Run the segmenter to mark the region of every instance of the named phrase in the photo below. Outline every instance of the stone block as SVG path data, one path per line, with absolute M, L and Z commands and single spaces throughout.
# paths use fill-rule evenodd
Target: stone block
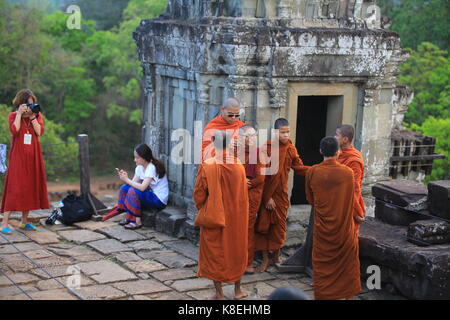
M 155 227 L 157 231 L 162 232 L 168 235 L 175 237 L 181 237 L 185 235 L 184 228 L 184 223 L 186 219 L 186 216 L 182 210 L 172 207 L 167 207 L 161 211 L 156 215 L 156 219 L 155 221 L 156 225 Z
M 16 273 L 14 274 L 10 274 L 8 275 L 9 279 L 5 276 L 0 276 L 0 287 L 13 285 L 16 284 L 20 285 L 27 284 L 40 280 L 36 276 L 28 273 Z M 11 280 L 15 282 L 11 284 Z
M 166 243 L 165 246 L 195 261 L 198 261 L 199 252 L 199 248 L 191 243 L 190 241 L 186 240 L 180 240 L 178 241 L 174 241 Z
M 97 255 L 94 251 L 84 247 L 80 246 L 73 246 L 75 247 L 70 247 L 66 249 L 62 248 L 48 248 L 48 250 L 60 256 L 71 257 L 75 257 L 91 255 Z
M 419 247 L 407 241 L 407 227 L 390 225 L 372 218 L 366 218 L 365 223 L 361 224 L 359 239 L 361 270 L 362 277 L 368 277 L 366 271 L 368 266 L 373 265 L 379 266 L 381 270 L 381 288 L 388 282 L 402 295 L 410 299 L 435 299 L 450 300 L 450 244 L 436 245 L 428 247 Z
M 208 279 L 204 278 L 196 278 L 194 279 L 177 280 L 170 286 L 180 292 L 183 292 L 197 290 L 211 288 L 214 286 L 212 281 Z
M 188 240 L 197 245 L 199 243 L 200 235 L 200 228 L 197 226 L 195 226 L 193 221 L 191 220 L 186 220 L 184 223 L 185 231 L 185 235 Z
M 24 234 L 28 237 L 35 242 L 39 244 L 46 244 L 59 243 L 60 241 L 58 238 L 57 234 L 53 232 L 44 230 L 41 230 L 41 228 L 38 228 L 37 230 L 33 232 L 29 232 L 23 231 Z
M 79 223 L 74 223 L 74 225 L 82 229 L 86 229 L 89 230 L 94 231 L 108 227 L 115 226 L 116 224 L 115 222 L 109 221 L 101 222 L 89 220 L 88 221 L 78 222 Z
M 118 225 L 114 226 L 113 226 L 97 230 L 97 231 L 115 239 L 119 240 L 121 242 L 127 242 L 141 240 L 145 240 L 146 238 L 142 235 L 132 230 L 125 229 L 123 226 Z
M 97 286 L 82 287 L 79 289 L 73 290 L 81 297 L 86 300 L 110 300 L 123 298 L 127 296 L 126 293 L 115 288 L 110 285 L 95 285 Z
M 157 213 L 161 210 L 153 209 L 144 209 L 142 212 L 142 216 L 141 218 L 142 222 L 145 227 L 154 228 L 156 224 L 156 217 Z
M 130 252 L 121 252 L 113 255 L 115 259 L 116 259 L 123 263 L 134 261 L 139 261 L 143 259 L 134 253 Z
M 372 188 L 372 195 L 376 198 L 385 202 L 393 204 L 405 208 L 409 205 L 413 205 L 416 203 L 423 203 L 423 200 L 427 197 L 428 193 L 427 188 L 422 184 L 414 181 L 406 180 L 392 180 L 390 181 L 382 182 L 375 184 Z
M 197 261 L 194 261 L 174 252 L 166 252 L 168 253 L 161 254 L 155 257 L 155 261 L 156 260 L 169 267 L 170 268 L 181 268 L 195 266 L 197 263 Z
M 25 296 L 22 292 L 17 286 L 11 285 L 12 286 L 2 287 L 0 291 L 0 300 L 7 300 L 11 297 L 23 296 L 23 300 L 28 300 L 29 298 Z M 24 291 L 28 293 L 40 291 L 36 288 L 31 286 L 26 286 L 20 285 L 20 288 Z
M 125 263 L 126 267 L 131 270 L 135 273 L 149 273 L 166 269 L 168 268 L 158 262 L 147 260 L 141 260 L 139 261 L 133 261 Z
M 196 274 L 193 269 L 171 269 L 169 270 L 157 271 L 152 273 L 151 275 L 155 278 L 162 282 L 170 280 L 177 280 L 196 277 Z
M 423 221 L 419 221 L 412 223 L 408 226 L 407 236 L 410 237 L 409 241 L 418 245 L 437 244 L 442 244 L 446 243 L 450 241 L 450 224 L 444 221 L 433 219 L 431 220 Z
M 106 236 L 99 233 L 88 230 L 70 230 L 68 231 L 62 231 L 58 232 L 59 235 L 69 241 L 79 244 L 104 239 L 106 238 Z
M 55 289 L 64 288 L 60 283 L 60 282 L 65 285 L 66 285 L 67 287 L 70 282 L 72 276 L 67 276 L 69 277 L 64 277 L 58 278 L 58 282 L 54 279 L 52 279 L 42 280 L 37 283 L 36 286 L 39 290 L 50 290 Z M 86 277 L 82 276 L 81 277 L 80 286 L 83 287 L 95 284 L 94 281 L 93 281 Z
M 431 213 L 437 216 L 450 220 L 450 180 L 442 180 L 438 181 L 433 181 L 428 184 L 428 206 Z
M 394 225 L 408 226 L 409 224 L 414 222 L 418 220 L 423 220 L 430 219 L 429 217 L 413 212 L 402 209 L 396 206 L 386 202 L 376 199 L 375 204 L 376 202 L 375 211 L 375 218 L 387 223 Z
M 127 245 L 137 252 L 140 251 L 144 251 L 159 250 L 163 249 L 163 246 L 159 243 L 155 241 L 149 240 L 145 240 L 147 241 L 136 241 L 127 243 Z
M 12 234 L 2 234 L 2 236 L 0 236 L 0 244 L 17 243 L 25 242 L 29 242 L 30 240 L 30 239 L 21 233 L 17 232 L 13 232 Z
M 100 240 L 92 242 L 89 242 L 87 245 L 93 248 L 103 254 L 107 255 L 112 253 L 128 251 L 132 251 L 133 249 L 129 247 L 114 239 L 103 239 L 105 240 Z
M 149 294 L 159 292 L 171 291 L 172 289 L 166 286 L 161 283 L 154 280 L 137 280 L 139 281 L 126 282 L 114 284 L 113 286 L 118 289 L 125 292 L 130 295 L 136 295 Z
M 81 272 L 87 275 L 94 280 L 101 284 L 109 283 L 113 282 L 129 280 L 137 279 L 137 277 L 132 273 L 126 270 L 117 264 L 107 260 L 96 261 L 77 264 L 81 268 Z
M 0 245 L 0 254 L 18 253 L 18 249 L 23 252 L 33 251 L 37 250 L 41 250 L 45 249 L 41 246 L 35 243 L 31 242 L 27 242 L 23 243 L 16 243 L 14 248 L 12 245 Z
M 75 296 L 71 294 L 64 288 L 65 289 L 55 289 L 51 290 L 34 292 L 30 294 L 31 298 L 34 300 L 79 300 Z

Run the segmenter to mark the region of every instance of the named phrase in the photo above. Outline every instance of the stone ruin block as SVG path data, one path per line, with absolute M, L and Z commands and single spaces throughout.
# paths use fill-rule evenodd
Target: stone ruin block
M 435 299 L 450 300 L 450 244 L 434 245 L 430 247 L 421 247 L 407 241 L 407 227 L 390 225 L 368 216 L 360 228 L 359 243 L 362 278 L 370 276 L 366 271 L 368 266 L 373 265 L 379 266 L 381 270 L 381 285 L 382 289 L 389 283 L 404 296 L 410 299 Z
M 155 221 L 155 227 L 157 231 L 164 233 L 170 236 L 177 237 L 183 237 L 185 233 L 184 230 L 184 223 L 186 219 L 186 216 L 182 210 L 174 207 L 167 207 L 161 211 L 157 213 Z
M 382 201 L 378 199 L 375 199 L 375 218 L 379 220 L 392 225 L 407 226 L 412 223 L 418 220 L 425 220 L 430 218 L 419 213 L 414 212 L 403 209 L 386 202 Z
M 450 221 L 450 180 L 439 180 L 441 181 L 436 181 L 428 183 L 428 206 L 431 213 L 442 218 L 449 219 Z
M 161 210 L 155 209 L 144 209 L 142 212 L 142 222 L 143 226 L 151 228 L 154 228 L 156 224 L 155 225 L 156 219 L 156 217 L 157 213 Z
M 450 242 L 450 224 L 444 221 L 433 219 L 433 220 L 413 222 L 408 227 L 407 236 L 411 239 L 407 239 L 412 243 L 422 246 L 427 246 L 427 244 L 442 244 Z
M 423 184 L 408 180 L 392 180 L 375 184 L 372 188 L 372 195 L 376 198 L 385 202 L 393 204 L 407 209 L 408 205 L 412 210 L 426 209 L 426 200 L 428 193 L 427 188 Z
M 191 220 L 186 220 L 184 224 L 185 230 L 185 235 L 187 239 L 196 245 L 199 243 L 200 235 L 200 228 L 197 226 L 195 226 L 193 221 Z

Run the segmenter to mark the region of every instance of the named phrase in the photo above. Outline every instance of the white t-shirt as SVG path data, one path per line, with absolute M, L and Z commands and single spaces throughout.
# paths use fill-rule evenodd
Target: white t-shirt
M 144 172 L 144 167 L 140 165 L 137 166 L 135 170 L 135 175 L 138 176 L 141 182 L 146 178 L 151 178 L 153 179 L 149 186 L 161 202 L 167 205 L 169 194 L 168 182 L 167 177 L 167 173 L 163 178 L 159 178 L 159 177 L 156 171 L 156 167 L 151 163 L 149 163 Z

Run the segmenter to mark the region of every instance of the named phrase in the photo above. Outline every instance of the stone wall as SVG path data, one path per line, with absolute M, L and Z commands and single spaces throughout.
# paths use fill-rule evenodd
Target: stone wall
M 203 126 L 218 114 L 219 108 L 226 97 L 235 96 L 241 101 L 244 112 L 242 120 L 261 129 L 269 129 L 277 117 L 289 117 L 289 99 L 297 99 L 289 91 L 289 85 L 297 83 L 348 84 L 356 88 L 352 114 L 344 114 L 343 118 L 354 119 L 352 123 L 357 129 L 357 143 L 365 156 L 366 169 L 364 192 L 369 194 L 371 185 L 378 181 L 388 179 L 390 136 L 393 127 L 399 124 L 408 102 L 403 91 L 396 85 L 397 66 L 407 57 L 400 47 L 400 39 L 396 33 L 368 24 L 363 13 L 372 3 L 360 1 L 234 1 L 219 2 L 209 1 L 193 1 L 194 5 L 188 5 L 188 1 L 169 1 L 168 12 L 155 19 L 142 21 L 134 34 L 145 75 L 145 96 L 143 137 L 167 165 L 172 204 L 187 209 L 186 232 L 190 234 L 196 211 L 192 203 L 192 194 L 197 168 L 196 164 L 176 164 L 170 161 L 171 150 L 180 140 L 170 141 L 175 129 L 186 129 L 194 142 L 189 150 L 192 161 L 199 150 L 199 140 L 195 138 L 196 121 L 200 121 Z M 325 7 L 331 8 L 326 15 L 318 12 Z M 266 11 L 262 14 L 262 2 Z M 203 128 L 197 126 L 197 134 Z M 226 7 L 217 9 L 218 4 Z

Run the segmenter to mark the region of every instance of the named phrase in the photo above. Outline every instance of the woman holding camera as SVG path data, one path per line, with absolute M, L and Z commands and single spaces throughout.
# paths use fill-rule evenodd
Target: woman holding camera
M 8 224 L 9 216 L 11 211 L 22 211 L 22 218 L 20 228 L 26 230 L 36 230 L 35 226 L 28 222 L 28 215 L 30 210 L 45 209 L 49 208 L 46 180 L 46 176 L 40 140 L 40 136 L 44 133 L 44 123 L 41 114 L 34 105 L 37 101 L 36 97 L 32 91 L 28 89 L 24 89 L 19 91 L 13 101 L 16 111 L 9 114 L 9 126 L 12 138 L 8 167 L 5 182 L 3 196 L 0 212 L 4 214 L 1 229 L 2 233 L 11 233 L 12 230 Z

